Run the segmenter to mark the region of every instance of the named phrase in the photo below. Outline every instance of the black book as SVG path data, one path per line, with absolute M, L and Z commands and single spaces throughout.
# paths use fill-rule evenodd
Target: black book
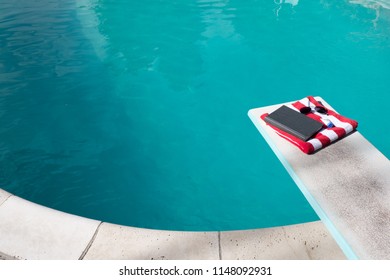
M 264 120 L 268 123 L 284 131 L 305 141 L 306 141 L 319 131 L 323 125 L 322 123 L 311 118 L 284 105 L 267 116 Z

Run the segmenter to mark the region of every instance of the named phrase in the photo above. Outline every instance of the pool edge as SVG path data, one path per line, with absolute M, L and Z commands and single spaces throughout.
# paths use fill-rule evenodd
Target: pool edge
M 23 199 L 0 189 L 0 259 L 55 260 L 80 259 L 91 260 L 123 260 L 174 259 L 189 260 L 200 259 L 204 260 L 233 259 L 345 259 L 344 254 L 324 226 L 320 221 L 287 226 L 250 230 L 227 231 L 217 232 L 198 232 L 155 230 L 131 227 L 107 223 L 70 214 L 49 208 Z

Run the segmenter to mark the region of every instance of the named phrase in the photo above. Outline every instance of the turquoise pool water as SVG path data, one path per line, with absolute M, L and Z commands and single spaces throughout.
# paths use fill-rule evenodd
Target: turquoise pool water
M 249 0 L 191 0 L 54 1 L 4 0 L 0 5 L 0 187 L 24 198 L 64 211 L 114 223 L 151 228 L 182 230 L 224 230 L 268 227 L 317 220 L 315 214 L 247 116 L 247 111 L 252 108 L 295 100 L 307 95 L 320 95 L 344 115 L 359 120 L 359 131 L 389 158 L 390 152 L 390 136 L 381 129 L 387 128 L 390 79 L 390 5 L 388 1 L 304 0 L 299 1 Z

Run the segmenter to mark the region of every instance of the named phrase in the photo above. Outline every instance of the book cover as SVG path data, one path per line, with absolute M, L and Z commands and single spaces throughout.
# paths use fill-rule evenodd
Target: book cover
M 279 108 L 265 117 L 265 121 L 270 124 L 305 141 L 306 141 L 319 131 L 323 127 L 322 123 L 311 118 L 284 105 Z

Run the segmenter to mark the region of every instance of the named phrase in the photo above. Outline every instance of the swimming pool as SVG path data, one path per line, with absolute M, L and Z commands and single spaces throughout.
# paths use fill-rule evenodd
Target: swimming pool
M 289 176 L 256 130 L 247 116 L 248 109 L 298 99 L 307 95 L 320 95 L 344 115 L 359 120 L 359 131 L 389 158 L 390 152 L 390 136 L 379 129 L 386 127 L 387 113 L 383 106 L 389 102 L 390 38 L 390 13 L 387 1 L 278 1 L 235 0 L 169 1 L 73 1 L 17 1 L 6 0 L 0 3 L 0 188 L 35 202 L 67 212 L 119 224 L 151 228 L 182 230 L 222 230 L 260 228 L 311 221 L 317 217 Z

